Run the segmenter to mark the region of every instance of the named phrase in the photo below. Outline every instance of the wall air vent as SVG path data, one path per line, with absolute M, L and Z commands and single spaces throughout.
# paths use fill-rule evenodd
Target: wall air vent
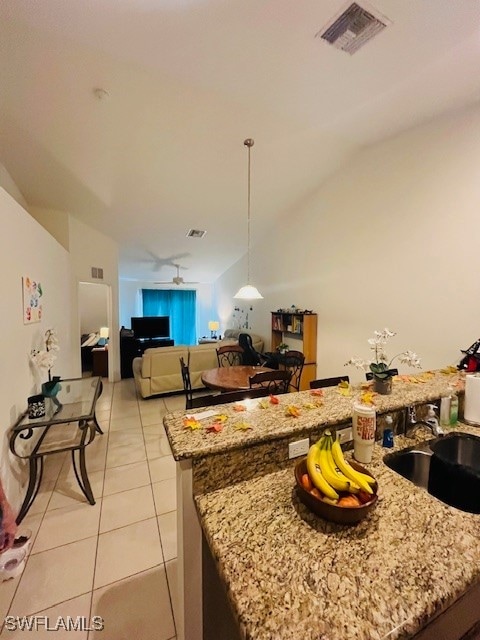
M 373 8 L 366 9 L 359 4 L 354 2 L 345 10 L 331 21 L 321 30 L 317 33 L 315 37 L 320 37 L 335 47 L 347 52 L 351 55 L 357 51 L 378 33 L 392 22 Z
M 206 233 L 206 231 L 202 230 L 191 229 L 187 232 L 186 236 L 189 237 L 198 238 L 202 238 Z

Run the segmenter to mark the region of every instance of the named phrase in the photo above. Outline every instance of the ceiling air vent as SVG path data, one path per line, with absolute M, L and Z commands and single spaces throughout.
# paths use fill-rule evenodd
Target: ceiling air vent
M 378 33 L 392 22 L 373 8 L 367 9 L 354 2 L 348 6 L 348 8 L 315 35 L 320 37 L 337 48 L 352 54 L 358 50 Z
M 206 233 L 206 231 L 202 230 L 191 229 L 187 232 L 186 236 L 189 237 L 198 238 L 202 238 Z

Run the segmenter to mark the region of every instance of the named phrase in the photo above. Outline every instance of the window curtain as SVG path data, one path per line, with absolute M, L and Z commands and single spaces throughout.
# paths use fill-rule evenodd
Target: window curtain
M 170 336 L 174 341 L 176 345 L 192 345 L 196 344 L 196 290 L 174 290 L 142 289 L 142 303 L 144 316 L 169 316 L 170 320 Z

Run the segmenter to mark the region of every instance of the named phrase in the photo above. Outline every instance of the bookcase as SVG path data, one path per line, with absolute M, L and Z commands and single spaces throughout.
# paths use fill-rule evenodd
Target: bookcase
M 301 351 L 305 356 L 305 362 L 301 379 L 300 390 L 308 390 L 310 381 L 316 379 L 317 337 L 317 314 L 313 313 L 281 311 L 271 312 L 271 349 L 274 353 L 281 343 L 285 343 L 290 347 L 288 349 Z

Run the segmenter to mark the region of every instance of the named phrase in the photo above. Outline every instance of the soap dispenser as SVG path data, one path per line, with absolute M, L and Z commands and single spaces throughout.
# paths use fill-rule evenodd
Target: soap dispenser
M 458 406 L 459 404 L 458 397 L 454 389 L 452 387 L 452 391 L 450 407 L 450 426 L 456 426 L 458 421 Z

